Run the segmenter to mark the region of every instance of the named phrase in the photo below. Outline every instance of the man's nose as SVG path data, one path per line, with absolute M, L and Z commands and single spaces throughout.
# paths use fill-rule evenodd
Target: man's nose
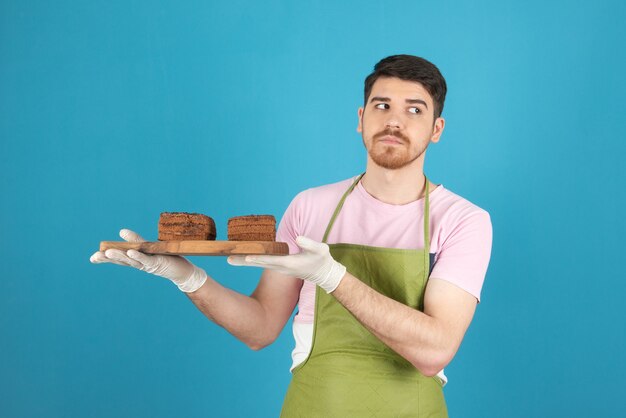
M 393 112 L 389 112 L 385 123 L 385 127 L 391 129 L 400 129 L 402 126 L 401 119 L 397 113 Z

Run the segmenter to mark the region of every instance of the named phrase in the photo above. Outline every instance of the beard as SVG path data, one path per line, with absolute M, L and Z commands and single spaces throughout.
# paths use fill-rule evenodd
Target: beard
M 425 152 L 428 143 L 422 145 L 416 150 L 410 149 L 410 140 L 401 132 L 387 129 L 372 136 L 372 142 L 370 148 L 368 148 L 363 137 L 363 143 L 370 157 L 375 164 L 386 169 L 395 170 L 400 169 L 412 163 L 417 159 Z M 399 145 L 390 145 L 380 142 L 380 139 L 385 136 L 392 136 L 402 143 Z

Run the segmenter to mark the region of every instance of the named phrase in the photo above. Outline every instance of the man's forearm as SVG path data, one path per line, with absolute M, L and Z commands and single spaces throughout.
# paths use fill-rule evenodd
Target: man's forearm
M 266 313 L 259 301 L 251 297 L 236 292 L 221 285 L 209 276 L 203 286 L 194 292 L 185 293 L 201 312 L 209 319 L 229 332 L 238 339 L 254 350 L 262 348 L 273 341 L 273 336 L 268 334 Z
M 394 300 L 377 292 L 347 272 L 336 290 L 331 294 L 371 332 L 384 343 L 411 363 L 425 375 L 434 375 L 446 365 L 451 357 L 448 339 L 445 334 L 444 327 L 435 319 L 419 311 Z

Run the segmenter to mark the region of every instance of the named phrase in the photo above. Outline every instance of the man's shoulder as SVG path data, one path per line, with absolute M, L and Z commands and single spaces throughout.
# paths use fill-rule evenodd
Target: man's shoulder
M 436 194 L 432 199 L 432 205 L 434 210 L 442 213 L 446 213 L 453 216 L 461 218 L 465 218 L 469 216 L 478 216 L 490 218 L 489 212 L 475 203 L 464 197 L 441 185 L 439 185 L 435 190 Z
M 312 187 L 304 190 L 299 193 L 293 198 L 280 223 L 277 232 L 277 240 L 281 240 L 285 242 L 289 242 L 293 241 L 297 235 L 305 235 L 313 239 L 321 240 L 324 232 L 322 228 L 326 226 L 332 215 L 334 209 L 345 191 L 349 188 L 356 176 L 355 177 L 324 185 Z M 294 241 L 292 250 L 297 253 L 297 248 Z

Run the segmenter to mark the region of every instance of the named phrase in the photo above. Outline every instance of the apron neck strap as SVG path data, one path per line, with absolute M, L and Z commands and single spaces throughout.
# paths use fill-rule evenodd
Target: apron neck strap
M 429 225 L 430 221 L 429 214 L 429 182 L 425 175 L 424 198 L 424 249 L 423 253 L 424 255 L 424 283 L 426 283 L 429 277 L 430 273 L 430 240 Z
M 427 257 L 430 250 L 429 218 L 429 182 L 425 175 L 424 197 L 424 244 L 425 252 Z M 346 192 L 345 192 L 337 206 L 325 231 L 322 241 L 326 244 L 328 236 L 337 217 L 342 208 L 347 197 L 354 189 L 365 173 L 358 176 Z M 428 262 L 424 265 L 429 266 Z
M 322 242 L 326 243 L 328 236 L 337 217 L 347 197 L 353 190 L 364 175 L 366 173 L 362 173 L 361 175 L 357 177 L 350 187 L 344 194 L 341 199 L 334 212 L 324 234 Z

